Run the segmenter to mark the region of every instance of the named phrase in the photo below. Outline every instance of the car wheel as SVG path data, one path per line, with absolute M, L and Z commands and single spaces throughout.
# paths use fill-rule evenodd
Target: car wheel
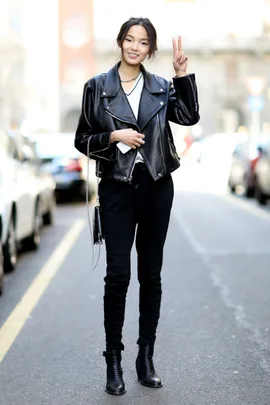
M 2 296 L 4 288 L 4 274 L 2 274 L 0 281 L 0 296 Z
M 256 185 L 255 194 L 256 199 L 260 205 L 265 205 L 267 201 L 267 197 L 262 191 L 258 185 Z
M 14 217 L 12 217 L 9 224 L 7 240 L 3 248 L 4 260 L 4 269 L 5 273 L 8 273 L 14 270 L 16 266 L 17 260 L 17 242 L 16 237 L 15 222 Z
M 40 213 L 40 209 L 39 202 L 37 202 L 36 205 L 35 213 L 33 221 L 34 221 L 33 230 L 32 234 L 28 237 L 27 237 L 23 243 L 24 246 L 26 250 L 37 250 L 40 244 L 40 231 L 42 222 L 42 218 Z
M 252 187 L 250 187 L 246 185 L 244 189 L 244 193 L 245 197 L 250 198 L 254 197 L 254 188 Z
M 48 210 L 43 216 L 43 224 L 46 225 L 52 225 L 54 222 L 54 214 L 55 206 L 56 202 L 54 196 L 50 202 L 50 205 Z
M 229 183 L 229 188 L 232 194 L 233 193 L 234 194 L 236 190 L 236 187 L 230 184 Z
M 2 277 L 0 281 L 0 297 L 3 293 L 4 285 L 4 277 L 2 274 Z

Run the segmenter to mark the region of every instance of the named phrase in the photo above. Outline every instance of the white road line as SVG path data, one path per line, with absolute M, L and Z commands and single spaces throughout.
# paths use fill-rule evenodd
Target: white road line
M 60 243 L 54 251 L 49 259 L 34 280 L 20 301 L 14 309 L 6 321 L 0 329 L 0 363 L 2 361 L 14 342 L 16 338 L 22 329 L 29 316 L 35 307 L 50 283 L 57 273 L 61 266 L 64 262 L 71 249 L 78 238 L 85 225 L 85 221 L 81 220 L 76 220 Z
M 195 253 L 201 257 L 203 263 L 210 270 L 210 279 L 215 288 L 219 290 L 220 297 L 227 308 L 232 311 L 237 324 L 242 328 L 249 332 L 250 338 L 256 345 L 254 351 L 254 355 L 258 358 L 261 368 L 270 374 L 270 362 L 266 355 L 268 349 L 268 345 L 264 341 L 258 329 L 249 322 L 248 321 L 243 306 L 234 302 L 229 286 L 223 281 L 223 273 L 216 263 L 214 264 L 211 256 L 208 253 L 194 236 L 188 225 L 178 212 L 178 218 L 182 231 L 191 245 Z

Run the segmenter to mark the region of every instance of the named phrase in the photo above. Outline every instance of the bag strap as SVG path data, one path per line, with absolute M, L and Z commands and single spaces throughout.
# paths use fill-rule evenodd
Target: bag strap
M 98 244 L 98 253 L 96 261 L 95 260 L 95 248 L 93 233 L 93 229 L 94 213 L 92 213 L 92 217 L 91 219 L 90 211 L 89 190 L 90 192 L 89 180 L 90 164 L 89 166 L 90 160 L 90 155 L 89 151 L 90 141 L 91 137 L 89 137 L 87 144 L 87 171 L 86 192 L 86 204 L 88 223 L 91 236 L 92 246 L 92 267 L 93 271 L 96 268 L 99 261 L 101 249 L 100 244 Z M 99 202 L 99 184 L 100 180 L 98 176 L 100 163 L 98 160 L 96 163 L 97 191 L 96 189 L 96 204 L 99 208 L 100 203 Z

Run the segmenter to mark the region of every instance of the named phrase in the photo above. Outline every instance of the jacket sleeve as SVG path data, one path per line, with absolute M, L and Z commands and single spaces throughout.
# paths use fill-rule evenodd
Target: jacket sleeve
M 74 141 L 75 148 L 87 156 L 87 144 L 90 137 L 89 146 L 90 158 L 97 159 L 104 159 L 110 161 L 115 159 L 115 144 L 111 144 L 110 141 L 111 132 L 107 132 L 97 133 L 93 130 L 92 115 L 93 97 L 93 92 L 90 85 L 88 81 L 84 86 L 83 92 L 81 112 L 77 128 L 75 135 L 75 143 Z
M 169 95 L 167 113 L 167 119 L 170 121 L 181 125 L 188 126 L 196 124 L 200 120 L 199 111 L 199 106 L 198 101 L 197 88 L 195 78 L 195 74 L 190 74 L 183 77 L 174 77 L 169 91 Z

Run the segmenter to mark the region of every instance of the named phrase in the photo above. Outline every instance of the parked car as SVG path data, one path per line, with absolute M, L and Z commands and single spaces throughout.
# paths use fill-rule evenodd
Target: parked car
M 21 229 L 24 229 L 25 224 L 22 218 L 23 209 L 21 208 L 21 202 L 23 199 L 22 186 L 18 182 L 17 172 L 19 171 L 19 161 L 18 150 L 13 139 L 3 132 L 0 132 L 0 189 L 1 211 L 1 238 L 4 260 L 4 269 L 7 273 L 15 268 L 17 260 L 17 247 L 19 239 L 22 235 Z M 28 232 L 28 225 L 27 227 L 27 234 Z
M 50 217 L 53 205 L 47 198 L 47 194 L 54 200 L 54 184 L 52 180 L 52 189 L 49 194 L 47 192 L 47 187 L 46 183 L 42 181 L 42 175 L 40 172 L 40 163 L 35 153 L 34 146 L 28 139 L 17 132 L 10 132 L 7 134 L 0 131 L 0 179 L 1 219 L 2 223 L 1 236 L 4 258 L 4 268 L 5 272 L 10 272 L 16 267 L 18 249 L 22 247 L 31 250 L 38 249 L 40 242 L 40 228 L 44 219 Z
M 56 196 L 58 200 L 64 196 L 76 198 L 85 198 L 86 189 L 87 167 L 87 158 L 74 148 L 74 133 L 43 133 L 33 135 L 32 138 L 36 144 L 37 153 L 42 162 L 43 170 L 51 173 L 54 178 L 56 185 Z M 90 196 L 92 196 L 96 189 L 95 186 L 96 182 L 95 177 L 95 163 L 91 160 L 89 163 L 90 167 L 89 174 L 89 186 Z
M 265 205 L 268 199 L 270 199 L 270 140 L 268 140 L 267 144 L 263 147 L 255 169 L 255 196 L 260 205 Z
M 47 171 L 43 166 L 42 161 L 39 156 L 37 152 L 35 143 L 31 141 L 28 137 L 23 137 L 23 147 L 22 145 L 23 160 L 24 162 L 28 161 L 33 167 L 35 173 L 36 181 L 39 199 L 39 205 L 40 213 L 43 225 L 49 225 L 53 224 L 54 219 L 55 203 L 55 190 L 56 184 L 52 174 Z
M 2 295 L 4 286 L 4 263 L 3 248 L 1 236 L 2 234 L 2 212 L 1 201 L 0 203 L 0 295 Z
M 253 197 L 255 192 L 255 172 L 256 166 L 261 154 L 261 152 L 268 140 L 269 136 L 265 134 L 257 134 L 259 135 L 249 137 L 237 143 L 232 154 L 232 159 L 229 177 L 228 182 L 231 192 L 235 193 L 234 192 L 240 189 L 242 189 L 243 194 L 247 197 Z

